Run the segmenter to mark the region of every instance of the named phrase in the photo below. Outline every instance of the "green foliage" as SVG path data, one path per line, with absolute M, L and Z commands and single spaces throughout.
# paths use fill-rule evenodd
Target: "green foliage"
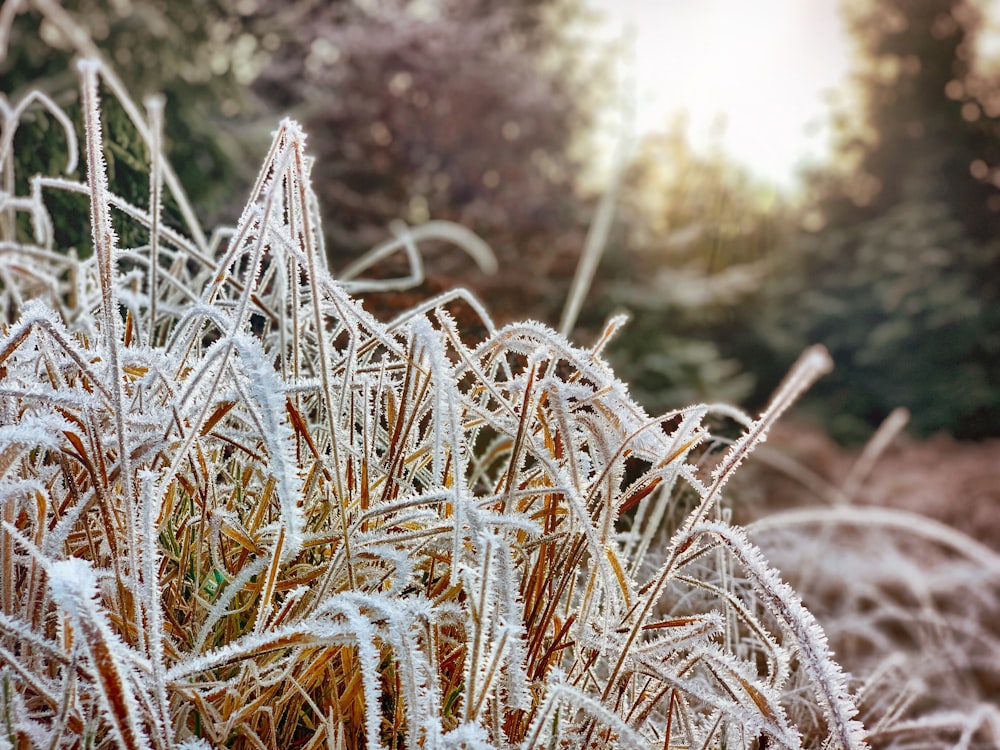
M 235 138 L 231 118 L 239 113 L 253 113 L 252 102 L 237 84 L 248 82 L 264 59 L 264 51 L 244 29 L 244 20 L 235 1 L 195 2 L 190 0 L 70 0 L 58 4 L 61 10 L 45 15 L 52 2 L 24 3 L 12 20 L 6 57 L 0 61 L 0 89 L 13 104 L 32 88 L 41 88 L 80 122 L 72 103 L 79 82 L 69 73 L 81 40 L 72 40 L 64 19 L 86 34 L 85 46 L 112 61 L 126 88 L 139 98 L 158 93 L 166 96 L 166 146 L 180 179 L 206 219 L 217 219 L 220 214 L 239 208 L 235 196 L 226 194 L 220 186 L 234 180 L 247 187 L 252 176 L 242 139 Z M 119 184 L 122 197 L 138 202 L 144 200 L 149 178 L 144 172 L 149 158 L 129 122 L 111 107 L 106 134 L 110 170 L 126 169 Z M 17 173 L 25 179 L 36 173 L 55 174 L 44 158 L 19 144 Z M 23 121 L 21 130 L 42 129 L 33 139 L 43 143 L 47 135 L 43 117 Z M 57 222 L 62 232 L 77 223 L 67 220 Z
M 781 359 L 806 343 L 821 342 L 829 347 L 837 365 L 836 373 L 806 401 L 841 440 L 860 441 L 898 405 L 912 412 L 912 428 L 922 434 L 946 429 L 961 437 L 981 437 L 1000 433 L 1000 248 L 994 238 L 1000 230 L 1000 192 L 995 185 L 1000 153 L 997 103 L 988 97 L 987 74 L 974 66 L 974 41 L 980 19 L 972 3 L 955 0 L 880 0 L 850 5 L 850 27 L 862 50 L 855 75 L 864 113 L 860 126 L 844 127 L 834 165 L 812 176 L 809 200 L 803 210 L 804 233 L 791 244 L 767 303 L 755 317 L 758 334 Z
M 824 341 L 838 364 L 838 371 L 806 402 L 822 414 L 837 437 L 855 441 L 864 439 L 874 425 L 883 420 L 895 406 L 904 405 L 911 411 L 913 427 L 923 434 L 945 428 L 972 437 L 995 433 L 1000 423 L 1000 392 L 997 388 L 1000 318 L 994 304 L 985 296 L 977 278 L 1000 260 L 1000 246 L 970 241 L 942 203 L 913 196 L 895 206 L 878 219 L 848 230 L 803 238 L 800 247 L 807 259 L 812 288 L 803 294 L 799 289 L 759 316 L 758 323 L 777 351 L 791 351 L 802 340 Z M 787 338 L 775 338 L 773 330 L 780 330 Z M 816 269 L 825 260 L 827 270 Z

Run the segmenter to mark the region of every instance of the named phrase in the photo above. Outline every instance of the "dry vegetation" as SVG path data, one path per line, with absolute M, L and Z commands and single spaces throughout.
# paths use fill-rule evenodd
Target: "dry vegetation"
M 733 492 L 751 538 L 760 544 L 823 624 L 839 661 L 853 674 L 866 676 L 866 688 L 859 692 L 861 715 L 874 746 L 901 748 L 991 748 L 1000 738 L 1000 569 L 997 485 L 1000 448 L 996 440 L 970 445 L 943 435 L 917 442 L 898 433 L 907 419 L 902 409 L 895 412 L 865 449 L 844 450 L 814 427 L 801 423 L 780 424 L 753 464 L 737 478 Z
M 496 329 L 479 305 L 458 289 L 379 323 L 348 294 L 369 282 L 329 276 L 303 134 L 293 122 L 282 122 L 238 225 L 205 237 L 160 151 L 160 109 L 154 100 L 143 117 L 109 69 L 91 58 L 80 64 L 86 182 L 37 175 L 28 194 L 17 195 L 9 146 L 25 108 L 43 108 L 65 131 L 70 163 L 76 160 L 73 124 L 42 94 L 6 104 L 0 148 L 0 295 L 9 320 L 0 333 L 0 748 L 403 747 L 859 748 L 949 738 L 984 743 L 997 720 L 986 702 L 928 715 L 910 687 L 880 705 L 888 665 L 850 681 L 832 657 L 822 629 L 740 526 L 730 523 L 722 489 L 782 413 L 831 364 L 823 350 L 807 350 L 759 419 L 725 406 L 698 405 L 653 418 L 636 405 L 602 359 L 602 344 L 581 350 L 541 324 L 519 323 Z M 100 88 L 117 99 L 151 152 L 148 209 L 129 205 L 106 184 Z M 87 196 L 94 253 L 86 259 L 55 245 L 45 197 L 55 190 Z M 454 241 L 487 263 L 485 249 L 457 227 L 404 228 L 373 259 L 399 249 L 420 269 L 416 240 L 428 233 Z M 914 596 L 942 591 L 957 608 L 976 594 L 986 608 L 999 566 L 966 580 L 919 581 Z M 891 607 L 895 602 L 823 557 L 816 569 L 840 589 L 833 601 Z M 485 336 L 470 344 L 445 308 L 457 297 L 479 312 Z M 895 631 L 840 617 L 831 619 L 836 637 L 893 641 Z M 995 651 L 970 653 L 968 668 L 995 674 Z M 168 193 L 185 225 L 169 226 L 159 216 Z M 121 246 L 111 220 L 144 239 L 138 247 Z M 975 619 L 960 634 L 994 644 Z M 959 622 L 938 606 L 931 630 Z M 737 424 L 739 437 L 727 441 L 709 428 Z M 867 732 L 856 718 L 859 703 L 871 725 Z M 996 566 L 988 549 L 977 563 Z

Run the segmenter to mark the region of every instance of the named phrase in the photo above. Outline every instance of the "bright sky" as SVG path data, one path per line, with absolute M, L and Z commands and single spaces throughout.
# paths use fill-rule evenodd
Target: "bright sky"
M 830 148 L 828 93 L 840 86 L 847 76 L 850 46 L 837 11 L 838 0 L 591 0 L 608 18 L 607 35 L 613 36 L 630 27 L 635 39 L 634 79 L 637 97 L 636 128 L 639 134 L 665 128 L 677 110 L 687 111 L 689 138 L 697 148 L 711 145 L 713 126 L 722 116 L 726 125 L 720 140 L 725 151 L 760 177 L 789 188 L 795 184 L 795 168 L 805 162 L 823 160 Z

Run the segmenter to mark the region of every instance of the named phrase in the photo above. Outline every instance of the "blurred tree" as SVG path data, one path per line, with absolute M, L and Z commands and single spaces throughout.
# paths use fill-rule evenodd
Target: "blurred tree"
M 304 123 L 317 162 L 312 176 L 324 213 L 331 264 L 335 269 L 386 237 L 390 221 L 401 218 L 415 225 L 431 218 L 454 220 L 482 235 L 498 254 L 501 272 L 489 282 L 474 274 L 467 258 L 434 258 L 433 273 L 451 275 L 481 292 L 500 319 L 529 316 L 555 322 L 581 245 L 588 212 L 576 195 L 582 160 L 574 157 L 579 135 L 586 130 L 598 82 L 578 50 L 581 6 L 577 0 L 519 0 L 500 4 L 479 0 L 391 0 L 379 3 L 345 0 L 323 3 L 288 3 L 277 0 L 260 0 L 257 13 L 262 22 L 282 28 L 281 44 L 253 87 L 273 107 L 290 111 Z
M 762 187 L 717 148 L 706 154 L 694 153 L 687 141 L 682 119 L 662 133 L 644 139 L 623 182 L 615 260 L 606 264 L 616 276 L 608 302 L 631 310 L 634 318 L 608 349 L 618 374 L 630 385 L 630 390 L 649 409 L 657 413 L 701 400 L 741 402 L 754 388 L 753 363 L 744 368 L 739 361 L 750 355 L 750 318 L 747 311 L 758 294 L 762 281 L 770 275 L 774 248 L 785 233 L 788 212 L 773 189 Z
M 830 347 L 838 369 L 812 392 L 809 402 L 828 417 L 831 429 L 842 439 L 861 439 L 897 405 L 909 406 L 917 432 L 947 429 L 964 438 L 1000 434 L 1000 313 L 997 303 L 1000 265 L 1000 246 L 995 239 L 1000 228 L 1000 103 L 993 79 L 975 67 L 975 41 L 982 19 L 976 5 L 968 0 L 856 0 L 847 5 L 849 27 L 859 48 L 854 81 L 861 118 L 840 115 L 840 140 L 833 166 L 811 176 L 809 201 L 801 216 L 805 231 L 792 249 L 800 258 L 788 263 L 768 310 L 756 317 L 768 340 L 785 358 L 807 343 L 819 341 Z

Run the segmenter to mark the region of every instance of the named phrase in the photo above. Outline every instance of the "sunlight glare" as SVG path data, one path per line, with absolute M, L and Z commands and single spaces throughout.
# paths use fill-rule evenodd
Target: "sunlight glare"
M 839 86 L 846 75 L 848 56 L 843 24 L 837 14 L 837 0 L 696 0 L 593 0 L 596 8 L 606 15 L 609 30 L 631 27 L 634 38 L 634 83 L 637 98 L 636 129 L 639 135 L 667 128 L 676 112 L 686 112 L 688 138 L 697 149 L 720 146 L 728 156 L 749 168 L 757 176 L 785 187 L 794 185 L 796 168 L 806 162 L 822 160 L 829 153 L 829 92 Z

